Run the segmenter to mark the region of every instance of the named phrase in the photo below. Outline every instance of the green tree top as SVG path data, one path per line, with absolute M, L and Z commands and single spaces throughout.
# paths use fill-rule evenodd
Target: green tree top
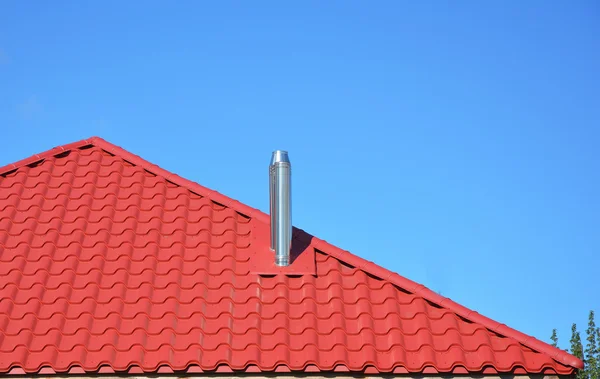
M 585 350 L 586 366 L 585 370 L 588 375 L 589 379 L 600 379 L 599 365 L 598 358 L 598 353 L 597 338 L 598 330 L 595 325 L 594 318 L 594 311 L 590 311 L 589 315 L 589 319 L 587 333 L 587 345 Z
M 581 341 L 580 333 L 577 330 L 576 324 L 572 324 L 572 335 L 570 340 L 571 350 L 571 354 L 580 359 L 583 360 L 583 347 Z M 577 374 L 577 379 L 582 379 L 586 378 L 586 374 L 585 370 L 580 370 Z
M 556 347 L 558 346 L 558 342 L 557 331 L 558 330 L 554 329 L 553 328 L 551 337 L 552 342 L 552 346 Z

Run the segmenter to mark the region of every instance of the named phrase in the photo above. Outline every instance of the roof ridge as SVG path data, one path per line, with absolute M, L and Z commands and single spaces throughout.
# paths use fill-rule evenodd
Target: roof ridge
M 0 175 L 4 175 L 9 172 L 22 168 L 22 167 L 48 158 L 62 153 L 66 151 L 92 144 L 94 140 L 100 137 L 91 137 L 91 138 L 82 140 L 67 144 L 58 146 L 38 154 L 33 155 L 10 164 L 0 167 Z
M 525 334 L 480 314 L 432 291 L 423 285 L 402 276 L 340 248 L 326 241 L 311 235 L 314 248 L 324 252 L 365 272 L 388 281 L 429 301 L 453 312 L 469 321 L 477 323 L 494 332 L 514 340 L 532 349 L 549 356 L 556 361 L 565 365 L 581 369 L 584 367 L 583 362 L 574 356 L 547 343 Z M 267 214 L 222 194 L 166 170 L 126 150 L 96 136 L 68 144 L 59 146 L 0 168 L 1 175 L 66 151 L 89 145 L 94 145 L 129 162 L 178 185 L 247 216 L 267 224 L 271 221 Z

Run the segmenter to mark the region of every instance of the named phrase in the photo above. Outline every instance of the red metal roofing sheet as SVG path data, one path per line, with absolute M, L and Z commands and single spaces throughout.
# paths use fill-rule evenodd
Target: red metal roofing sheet
M 482 316 L 432 292 L 422 286 L 295 229 L 295 243 L 302 244 L 303 263 L 298 272 L 256 274 L 265 270 L 253 260 L 263 256 L 268 244 L 268 215 L 172 174 L 96 137 L 58 148 L 0 169 L 0 373 L 74 373 L 217 372 L 360 371 L 368 373 L 420 373 L 515 372 L 568 374 L 583 364 L 575 357 Z

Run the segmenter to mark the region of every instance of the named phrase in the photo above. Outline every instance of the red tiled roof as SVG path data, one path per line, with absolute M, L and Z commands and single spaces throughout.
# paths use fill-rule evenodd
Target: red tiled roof
M 256 275 L 269 244 L 268 215 L 166 171 L 97 137 L 54 149 L 0 169 L 0 373 L 126 373 L 219 372 L 360 371 L 366 373 L 547 373 L 570 374 L 583 363 L 569 354 L 480 315 L 405 278 L 295 228 L 294 246 L 307 265 L 295 274 Z

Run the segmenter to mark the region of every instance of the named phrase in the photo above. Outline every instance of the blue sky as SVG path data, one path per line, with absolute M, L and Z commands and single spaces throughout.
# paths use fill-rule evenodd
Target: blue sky
M 59 145 L 98 135 L 169 170 L 262 210 L 268 210 L 268 163 L 272 149 L 288 149 L 293 163 L 293 224 L 328 241 L 423 284 L 491 318 L 547 341 L 554 326 L 559 329 L 560 345 L 567 348 L 572 321 L 584 330 L 590 308 L 600 312 L 600 8 L 596 2 L 377 2 L 222 2 L 218 5 L 194 2 L 101 2 L 62 2 L 29 4 L 9 1 L 0 3 L 0 166 Z

